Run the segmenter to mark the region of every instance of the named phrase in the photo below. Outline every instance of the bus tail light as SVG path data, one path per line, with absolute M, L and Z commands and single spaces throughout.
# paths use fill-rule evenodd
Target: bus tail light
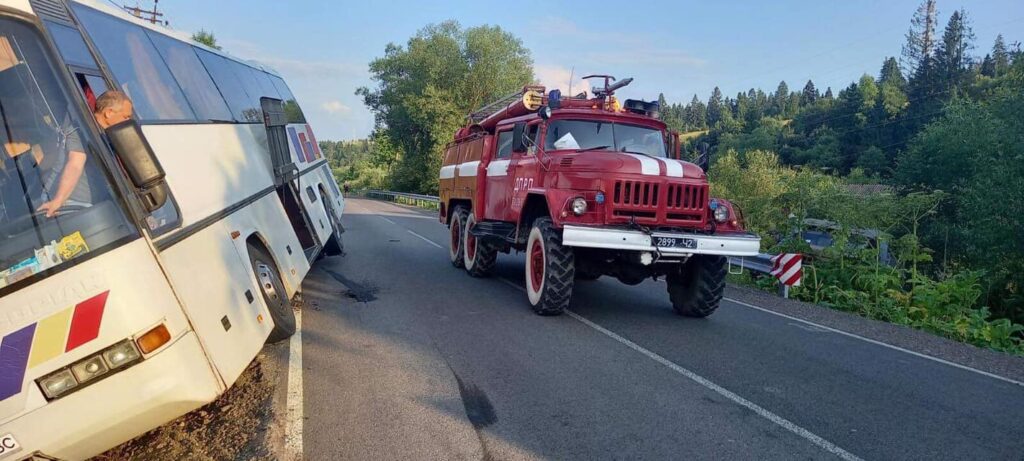
M 165 325 L 161 324 L 138 337 L 136 341 L 143 354 L 147 354 L 154 351 L 166 343 L 170 340 L 170 335 Z

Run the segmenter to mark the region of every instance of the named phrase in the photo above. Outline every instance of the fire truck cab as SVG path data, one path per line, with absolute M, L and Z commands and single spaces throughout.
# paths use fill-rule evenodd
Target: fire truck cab
M 568 307 L 576 281 L 610 276 L 632 286 L 648 278 L 665 277 L 673 309 L 684 316 L 705 317 L 717 308 L 724 292 L 727 257 L 758 255 L 760 238 L 744 230 L 741 211 L 726 199 L 710 198 L 705 168 L 680 160 L 679 136 L 658 119 L 657 103 L 629 100 L 621 105 L 613 93 L 633 79 L 616 80 L 610 76 L 589 76 L 604 79 L 604 87 L 594 87 L 590 99 L 585 94 L 563 98 L 556 89 L 547 94 L 543 86 L 528 86 L 471 114 L 467 126 L 459 129 L 446 149 L 440 173 L 440 221 L 450 227 L 450 263 L 477 278 L 490 274 L 498 252 L 525 252 L 525 285 L 531 307 L 540 315 L 558 315 Z

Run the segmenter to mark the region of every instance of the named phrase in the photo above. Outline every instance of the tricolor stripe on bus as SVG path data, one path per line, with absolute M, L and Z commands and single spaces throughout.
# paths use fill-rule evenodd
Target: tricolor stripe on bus
M 24 375 L 27 370 L 73 350 L 89 342 L 98 337 L 109 290 L 81 302 L 76 305 L 57 312 L 43 319 L 4 336 L 0 343 L 0 400 L 6 399 L 21 392 Z

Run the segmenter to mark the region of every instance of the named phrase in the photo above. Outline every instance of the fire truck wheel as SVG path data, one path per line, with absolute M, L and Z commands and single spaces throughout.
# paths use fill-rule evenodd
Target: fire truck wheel
M 693 257 L 677 271 L 669 273 L 667 279 L 668 292 L 675 311 L 679 314 L 689 317 L 706 317 L 711 314 L 717 309 L 724 295 L 725 281 L 727 272 L 726 258 L 719 256 L 698 255 Z
M 273 328 L 267 340 L 268 343 L 276 343 L 289 338 L 296 332 L 296 321 L 292 307 L 278 269 L 273 259 L 263 248 L 250 244 L 248 248 L 251 262 L 256 278 L 260 285 L 260 290 L 274 324 Z
M 466 221 L 465 229 L 463 234 L 464 250 L 464 265 L 468 273 L 474 277 L 484 277 L 490 274 L 495 265 L 497 256 L 497 248 L 492 244 L 479 240 L 469 232 L 476 223 L 476 215 L 471 213 Z
M 530 303 L 536 313 L 542 315 L 559 315 L 569 306 L 574 283 L 575 267 L 574 254 L 571 247 L 566 247 L 561 244 L 561 237 L 553 227 L 549 218 L 540 218 L 535 221 L 529 235 L 526 250 L 526 289 Z
M 450 236 L 449 240 L 450 246 L 449 252 L 452 265 L 457 268 L 463 268 L 465 264 L 464 255 L 463 235 L 468 212 L 464 207 L 459 206 L 454 209 L 449 225 L 450 229 Z

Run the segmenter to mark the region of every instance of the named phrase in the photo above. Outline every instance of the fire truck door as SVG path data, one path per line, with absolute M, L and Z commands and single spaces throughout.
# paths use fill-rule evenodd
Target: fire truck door
M 538 154 L 538 147 L 539 141 L 538 136 L 540 122 L 528 126 L 526 136 L 529 147 L 526 153 L 513 153 L 510 168 L 510 174 L 512 178 L 512 187 L 511 206 L 508 208 L 511 212 L 506 221 L 516 221 L 525 204 L 529 190 L 535 187 L 543 187 Z
M 486 188 L 485 219 L 501 220 L 506 221 L 511 214 L 509 209 L 511 204 L 515 168 L 512 167 L 512 129 L 497 132 L 492 159 L 486 168 Z

